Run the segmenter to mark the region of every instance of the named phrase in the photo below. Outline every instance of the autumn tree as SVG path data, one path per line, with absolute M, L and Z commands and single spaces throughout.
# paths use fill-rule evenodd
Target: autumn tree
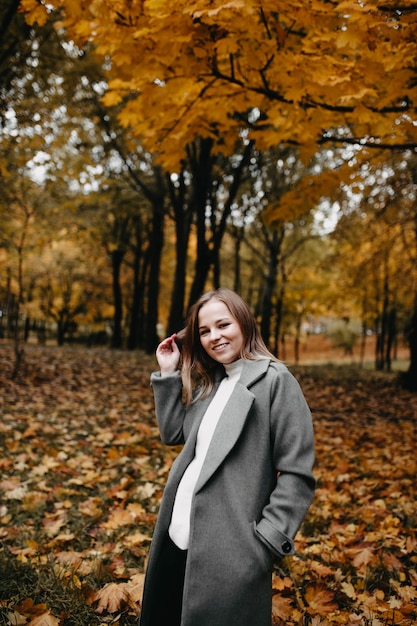
M 233 155 L 237 137 L 243 133 L 247 141 L 255 140 L 258 151 L 280 143 L 298 145 L 301 157 L 306 160 L 316 153 L 319 144 L 354 145 L 358 151 L 381 149 L 415 149 L 417 130 L 412 120 L 416 108 L 415 33 L 417 10 L 415 6 L 370 6 L 349 0 L 337 1 L 330 6 L 326 0 L 316 0 L 308 5 L 299 0 L 278 4 L 258 1 L 205 4 L 178 4 L 166 12 L 159 2 L 120 1 L 116 8 L 102 0 L 96 0 L 86 5 L 59 1 L 21 0 L 28 24 L 45 24 L 50 19 L 63 18 L 57 25 L 79 46 L 89 42 L 100 59 L 107 59 L 109 87 L 103 101 L 110 107 L 117 105 L 121 123 L 140 139 L 168 170 L 180 171 L 186 148 L 197 138 L 212 143 L 211 154 Z M 321 184 L 309 196 L 310 207 L 322 197 L 320 192 L 335 177 L 335 168 L 327 175 L 320 174 Z M 279 219 L 285 203 L 281 202 L 274 209 L 273 219 Z M 355 168 L 359 167 L 359 160 L 370 157 L 356 155 Z M 139 58 L 147 61 L 139 67 L 135 60 Z M 304 199 L 298 206 L 302 215 Z M 335 178 L 341 180 L 341 167 Z M 350 163 L 343 169 L 347 176 Z
M 12 377 L 17 375 L 23 355 L 21 319 L 25 312 L 23 308 L 29 298 L 26 272 L 29 254 L 37 246 L 39 235 L 34 229 L 34 220 L 45 198 L 42 192 L 24 171 L 22 166 L 13 162 L 9 153 L 9 167 L 6 176 L 11 178 L 3 188 L 3 192 L 0 204 L 0 213 L 3 225 L 0 237 L 0 246 L 7 251 L 9 282 L 16 295 L 16 306 L 12 309 L 7 307 L 5 312 L 8 317 L 8 324 L 14 335 L 15 357 L 15 364 Z
M 9 57 L 19 59 L 15 72 L 3 94 L 6 121 L 1 138 L 5 155 L 7 151 L 8 133 L 12 133 L 18 146 L 23 167 L 30 168 L 40 181 L 51 181 L 48 187 L 51 229 L 58 216 L 56 211 L 60 211 L 62 222 L 66 220 L 68 208 L 72 205 L 73 221 L 90 239 L 91 253 L 94 257 L 94 237 L 89 235 L 99 214 L 91 210 L 82 214 L 88 196 L 101 185 L 107 190 L 110 183 L 116 189 L 117 177 L 132 181 L 133 176 L 127 176 L 138 162 L 141 169 L 141 151 L 135 141 L 136 164 L 129 153 L 129 167 L 118 152 L 116 144 L 118 126 L 103 109 L 100 100 L 105 84 L 100 67 L 88 52 L 64 41 L 51 25 L 41 29 L 29 28 L 23 20 L 23 16 L 15 13 L 12 33 L 16 40 Z M 146 321 L 147 327 L 152 329 L 156 325 L 158 292 L 152 287 L 146 312 L 152 319 Z M 115 326 L 117 345 L 121 345 L 120 330 L 120 292 L 115 287 Z M 156 257 L 158 247 L 152 246 L 148 261 L 148 267 L 152 267 L 152 257 Z M 143 198 L 143 189 L 139 189 L 135 179 L 137 203 Z M 116 248 L 112 247 L 111 253 L 113 266 L 117 263 Z M 144 335 L 152 338 L 152 350 L 156 342 L 155 331 Z M 154 264 L 152 281 L 159 272 L 159 265 Z M 156 203 L 160 197 L 160 185 L 156 184 Z M 157 216 L 150 211 L 149 215 L 155 223 Z M 157 233 L 161 237 L 161 224 L 159 219 Z M 130 317 L 137 324 L 136 316 L 133 311 Z M 21 48 L 25 49 L 25 57 L 20 53 Z M 89 306 L 95 308 L 90 297 Z M 119 172 L 121 160 L 123 172 Z M 55 211 L 50 208 L 55 204 Z
M 252 266 L 252 272 L 246 273 L 245 289 L 242 284 L 241 276 L 236 276 L 236 260 L 234 285 L 241 285 L 258 316 L 262 334 L 273 350 L 278 353 L 280 339 L 286 313 L 286 290 L 291 284 L 292 271 L 304 253 L 308 258 L 306 266 L 314 264 L 319 268 L 323 255 L 307 254 L 309 241 L 317 240 L 322 244 L 326 233 L 319 220 L 325 217 L 326 207 L 317 208 L 318 199 L 310 199 L 309 184 L 301 202 L 284 202 L 294 188 L 300 189 L 303 180 L 311 181 L 311 174 L 322 171 L 327 165 L 326 158 L 320 154 L 307 166 L 300 161 L 297 149 L 282 146 L 260 153 L 253 149 L 249 167 L 236 199 L 228 229 L 242 257 L 238 264 L 240 274 L 243 262 Z M 225 263 L 225 253 L 222 257 Z
M 213 156 L 213 142 L 209 140 L 200 140 L 191 146 L 188 153 L 188 161 L 192 175 L 193 196 L 191 200 L 195 213 L 197 244 L 197 251 L 193 283 L 191 288 L 189 303 L 193 303 L 201 294 L 204 289 L 210 269 L 214 271 L 213 282 L 214 287 L 219 287 L 219 253 L 229 217 L 238 192 L 242 177 L 250 159 L 252 147 L 252 143 L 240 143 L 240 150 L 231 158 L 227 160 Z
M 105 100 L 109 106 L 122 102 L 121 120 L 141 138 L 152 152 L 158 152 L 169 169 L 180 160 L 185 148 L 195 136 L 213 138 L 217 151 L 232 153 L 236 136 L 243 125 L 256 140 L 258 150 L 283 142 L 299 143 L 306 153 L 313 154 L 319 141 L 350 141 L 381 142 L 391 145 L 416 143 L 416 130 L 411 116 L 415 108 L 415 43 L 416 7 L 391 4 L 378 6 L 343 0 L 330 4 L 325 0 L 316 0 L 308 5 L 300 0 L 285 2 L 251 0 L 212 4 L 180 2 L 166 11 L 161 3 L 121 0 L 116 7 L 100 0 L 85 4 L 58 1 L 21 0 L 28 22 L 44 24 L 51 15 L 51 7 L 62 11 L 63 25 L 75 43 L 93 41 L 98 55 L 110 58 L 108 91 Z M 146 59 L 139 69 L 135 59 Z
M 16 90 L 15 81 L 17 77 L 23 78 L 27 68 L 27 60 L 31 53 L 33 43 L 29 36 L 30 28 L 24 20 L 23 16 L 18 14 L 20 0 L 5 0 L 0 7 L 0 117 L 2 120 L 7 113 L 10 100 L 10 93 L 16 94 Z M 43 30 L 48 31 L 50 27 Z
M 344 265 L 346 279 L 350 281 L 350 290 L 356 297 L 364 328 L 364 335 L 369 328 L 377 334 L 375 362 L 377 369 L 390 369 L 397 339 L 401 330 L 412 329 L 412 324 L 416 286 L 415 202 L 415 182 L 413 178 L 415 156 L 410 155 L 387 161 L 381 153 L 379 162 L 364 164 L 360 169 L 361 179 L 357 179 L 354 185 L 344 187 L 345 197 L 341 202 L 342 215 L 335 233 L 340 263 Z M 410 344 L 411 370 L 414 362 L 412 348 Z

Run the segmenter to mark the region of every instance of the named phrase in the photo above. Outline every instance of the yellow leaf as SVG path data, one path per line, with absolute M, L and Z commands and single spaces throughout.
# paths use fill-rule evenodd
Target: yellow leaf
M 76 588 L 80 589 L 82 588 L 82 584 L 78 576 L 74 574 L 72 577 L 72 581 Z
M 352 599 L 356 599 L 356 592 L 352 584 L 352 583 L 347 582 L 343 582 L 341 585 L 341 589 L 344 594 L 348 597 Z
M 131 546 L 138 545 L 146 541 L 150 541 L 151 537 L 138 531 L 136 533 L 129 535 L 124 538 L 124 543 L 127 545 Z
M 130 512 L 122 508 L 118 508 L 113 510 L 109 516 L 108 521 L 103 523 L 103 527 L 107 529 L 115 529 L 121 526 L 125 526 L 133 523 L 134 519 L 134 515 Z
M 46 7 L 37 0 L 20 0 L 19 11 L 25 13 L 25 18 L 29 25 L 33 25 L 36 23 L 41 27 L 45 25 L 48 19 L 48 15 Z
M 102 102 L 106 105 L 105 106 L 111 107 L 116 105 L 120 103 L 123 99 L 123 97 L 121 93 L 117 91 L 113 90 L 110 90 L 106 92 L 102 98 Z

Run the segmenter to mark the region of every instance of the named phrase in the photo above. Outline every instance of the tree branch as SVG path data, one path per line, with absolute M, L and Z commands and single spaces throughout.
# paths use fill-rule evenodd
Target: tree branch
M 374 141 L 364 141 L 364 139 L 329 136 L 323 136 L 318 143 L 322 145 L 322 144 L 330 142 L 342 144 L 357 145 L 364 147 L 375 149 L 380 149 L 396 151 L 401 151 L 412 150 L 417 151 L 417 143 L 410 142 L 408 143 L 378 143 Z
M 394 13 L 399 14 L 417 12 L 417 3 L 409 5 L 404 5 L 400 4 L 393 6 L 388 6 L 378 5 L 377 8 L 379 11 L 387 13 Z

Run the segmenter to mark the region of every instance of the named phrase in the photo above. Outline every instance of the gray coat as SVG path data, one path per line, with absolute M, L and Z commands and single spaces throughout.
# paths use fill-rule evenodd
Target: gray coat
M 312 500 L 315 483 L 312 471 L 314 456 L 313 432 L 311 415 L 297 381 L 283 364 L 264 359 L 255 361 L 245 361 L 241 376 L 222 414 L 212 439 L 193 497 L 190 538 L 185 577 L 181 626 L 271 626 L 271 580 L 273 559 L 294 553 L 293 539 Z M 164 377 L 155 372 L 151 377 L 155 398 L 156 412 L 162 441 L 169 445 L 185 444 L 172 466 L 163 497 L 150 552 L 144 590 L 141 626 L 148 626 L 147 598 L 152 596 L 153 579 L 157 574 L 158 553 L 169 526 L 177 487 L 184 472 L 193 457 L 198 427 L 220 381 L 219 379 L 210 397 L 196 402 L 186 409 L 181 400 L 181 381 L 179 373 Z

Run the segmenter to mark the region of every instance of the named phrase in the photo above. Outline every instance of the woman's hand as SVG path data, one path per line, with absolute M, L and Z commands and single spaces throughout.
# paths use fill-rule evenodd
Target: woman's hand
M 156 357 L 162 374 L 165 375 L 173 374 L 177 370 L 180 358 L 180 351 L 175 340 L 177 335 L 175 333 L 162 341 L 159 345 L 156 351 Z

